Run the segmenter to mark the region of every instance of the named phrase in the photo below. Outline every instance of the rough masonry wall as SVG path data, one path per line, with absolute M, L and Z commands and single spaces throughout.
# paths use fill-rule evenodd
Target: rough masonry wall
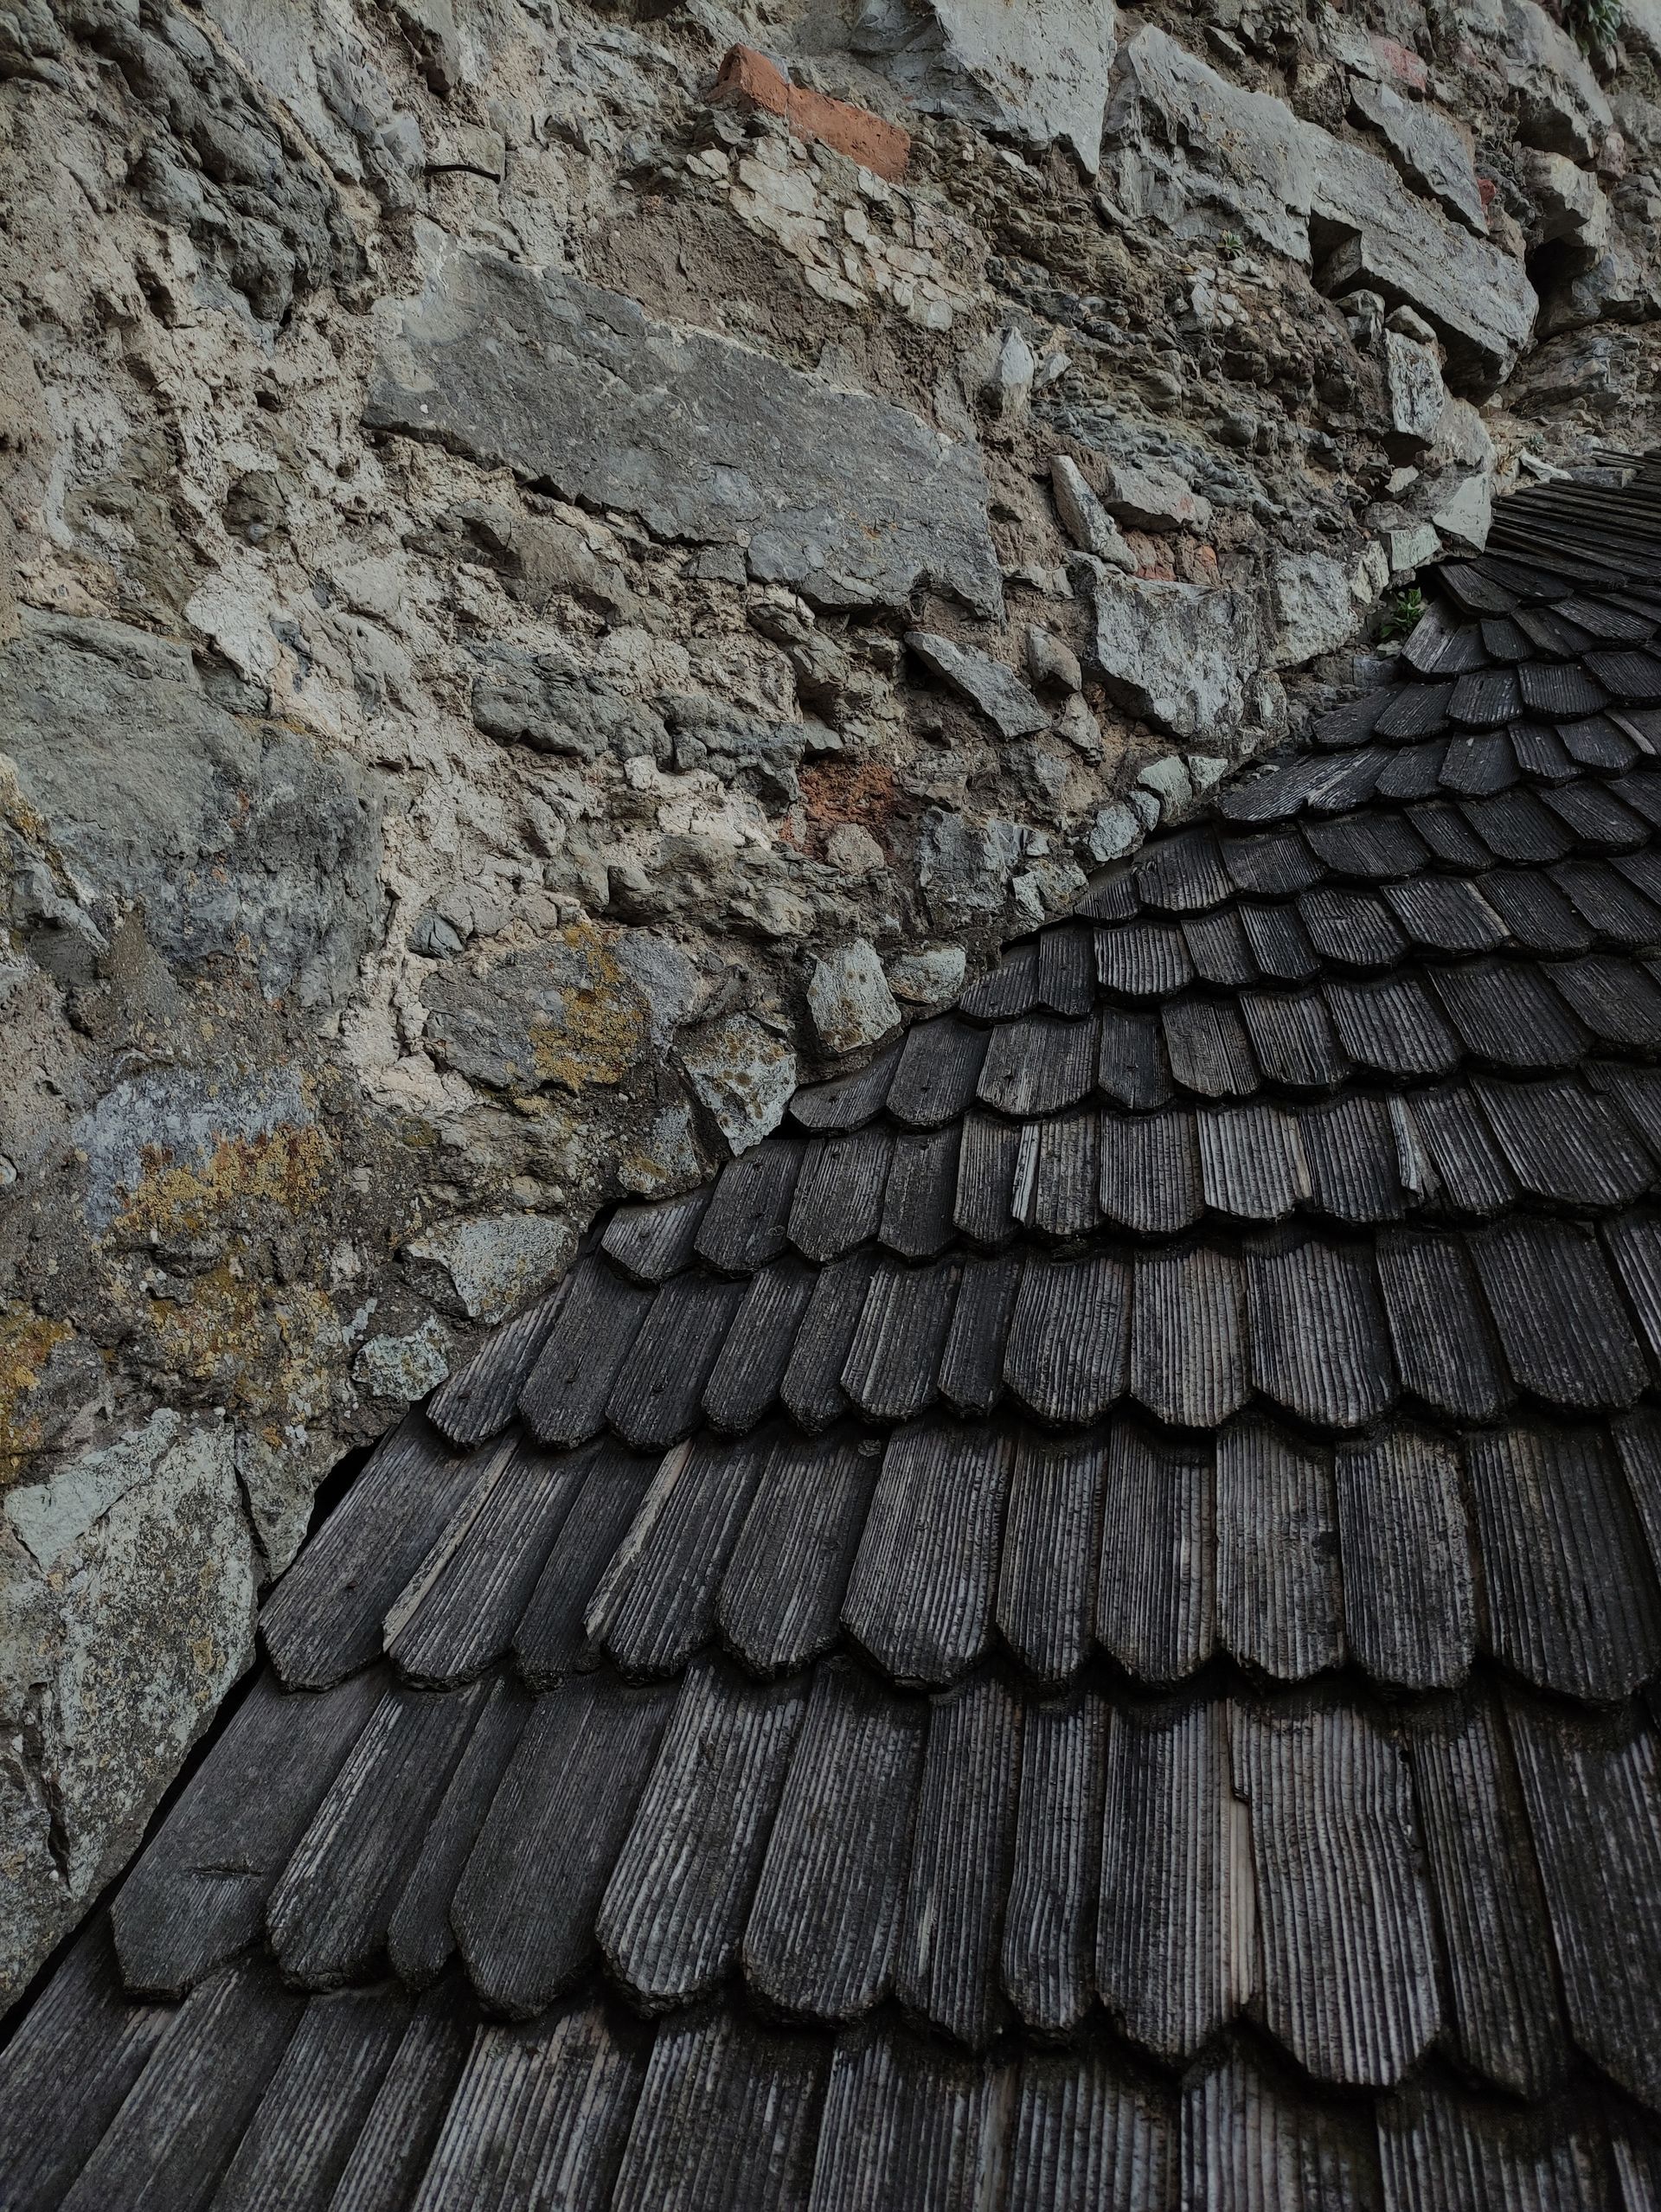
M 592 9 L 562 0 L 25 0 L 0 9 L 0 1995 L 12 1991 L 123 1856 L 250 1650 L 255 1589 L 293 1555 L 322 1474 L 442 1377 L 485 1324 L 559 1274 L 603 1202 L 684 1188 L 774 1125 L 797 1080 L 855 1064 L 1223 773 L 1362 680 L 1421 564 L 1483 537 L 1496 490 L 1651 433 L 1661 185 L 1661 4 L 1630 0 L 1619 45 L 1591 56 L 1534 0 L 1120 9 L 1106 0 L 652 0 Z

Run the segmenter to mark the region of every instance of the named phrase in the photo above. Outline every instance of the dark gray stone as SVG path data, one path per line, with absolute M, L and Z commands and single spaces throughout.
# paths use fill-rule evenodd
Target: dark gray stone
M 1589 163 L 1613 119 L 1610 106 L 1588 61 L 1566 30 L 1535 0 L 1459 0 L 1449 14 L 1461 33 L 1502 70 L 1518 103 L 1518 134 L 1523 143 Z
M 1259 666 L 1260 627 L 1256 606 L 1247 597 L 1231 591 L 1102 574 L 1096 583 L 1094 652 L 1109 694 L 1118 704 L 1160 729 L 1185 739 L 1226 735 L 1246 717 L 1248 683 Z
M 1392 162 L 1408 181 L 1429 196 L 1473 233 L 1485 236 L 1488 228 L 1468 138 L 1440 109 L 1424 102 L 1409 101 L 1388 86 L 1358 78 L 1351 83 L 1350 99 L 1351 112 L 1377 130 L 1384 138 Z
M 1428 318 L 1448 345 L 1452 363 L 1474 387 L 1489 389 L 1507 374 L 1531 334 L 1536 301 L 1519 262 L 1408 188 L 1388 161 L 1299 119 L 1283 100 L 1236 87 L 1152 26 L 1129 41 L 1120 58 L 1104 141 L 1103 179 L 1126 219 L 1150 219 L 1180 236 L 1218 237 L 1226 230 L 1243 231 L 1281 256 L 1319 263 L 1321 285 L 1335 297 L 1366 285 L 1390 302 L 1407 300 Z
M 1450 369 L 1476 389 L 1488 390 L 1509 374 L 1532 333 L 1538 301 L 1520 263 L 1487 240 L 1475 237 L 1406 187 L 1389 163 L 1362 149 L 1307 125 L 1305 134 L 1311 164 L 1310 235 L 1321 287 L 1335 296 L 1366 285 L 1393 304 L 1405 300 L 1427 318 L 1448 347 Z
M 744 546 L 752 578 L 791 585 L 821 607 L 902 607 L 920 585 L 951 592 L 981 614 L 1002 612 L 1002 577 L 988 529 L 985 482 L 978 457 L 903 409 L 797 372 L 724 339 L 654 322 L 631 299 L 553 271 L 535 272 L 496 254 L 446 251 L 431 266 L 425 292 L 390 321 L 365 414 L 369 426 L 431 439 L 570 497 L 632 511 L 659 538 Z
M 930 671 L 988 718 L 1004 738 L 1012 740 L 1049 728 L 1052 717 L 1025 683 L 1006 665 L 978 649 L 935 633 L 916 631 L 907 633 L 907 645 Z
M 1302 125 L 1283 100 L 1234 86 L 1155 26 L 1139 29 L 1121 51 L 1106 121 L 1102 177 L 1126 217 L 1151 219 L 1179 235 L 1216 239 L 1227 231 L 1242 233 L 1288 260 L 1307 260 L 1311 166 Z
M 429 978 L 422 995 L 429 1009 L 426 1041 L 442 1062 L 491 1088 L 523 1093 L 552 1085 L 574 1092 L 617 1083 L 649 1053 L 662 1050 L 692 1003 L 696 982 L 689 962 L 670 941 L 642 930 L 605 931 L 582 921 L 570 925 L 551 941 L 510 955 L 478 973 L 455 961 Z
M 886 57 L 887 74 L 919 108 L 997 130 L 1037 147 L 1065 142 L 1089 171 L 1097 168 L 1103 112 L 1116 44 L 1116 10 L 1112 0 L 1028 0 L 1018 9 L 996 0 L 864 0 L 852 36 L 856 51 Z
M 535 653 L 496 643 L 480 651 L 481 669 L 472 686 L 471 709 L 475 724 L 487 734 L 506 743 L 522 743 L 536 751 L 590 762 L 607 753 L 622 760 L 644 753 L 661 766 L 669 765 L 671 741 L 661 717 L 638 701 L 625 697 L 597 678 L 582 674 L 567 655 L 557 651 Z
M 251 959 L 267 996 L 295 990 L 306 1005 L 328 1004 L 349 994 L 361 957 L 378 938 L 384 901 L 380 889 L 381 799 L 378 779 L 344 754 L 288 728 L 225 712 L 207 697 L 185 646 L 111 621 L 30 613 L 22 637 L 0 657 L 0 740 L 54 840 L 105 901 L 142 907 L 146 936 L 164 956 L 189 965 L 215 957 Z

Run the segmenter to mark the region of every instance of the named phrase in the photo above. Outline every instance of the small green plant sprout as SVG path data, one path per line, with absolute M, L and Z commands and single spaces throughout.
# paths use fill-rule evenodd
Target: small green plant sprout
M 1380 632 L 1382 642 L 1395 642 L 1407 638 L 1417 625 L 1426 611 L 1423 594 L 1416 586 L 1400 593 L 1386 612 Z
M 1561 22 L 1583 53 L 1592 56 L 1613 48 L 1621 29 L 1624 16 L 1624 0 L 1561 0 Z

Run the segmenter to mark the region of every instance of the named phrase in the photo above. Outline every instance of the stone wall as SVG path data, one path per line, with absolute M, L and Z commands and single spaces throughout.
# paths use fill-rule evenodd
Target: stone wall
M 484 1327 L 556 1277 L 607 1200 L 681 1189 L 776 1124 L 796 1080 L 856 1063 L 1224 772 L 1363 679 L 1421 563 L 1481 542 L 1496 490 L 1652 435 L 1661 157 L 1661 6 L 1630 0 L 1620 47 L 1589 58 L 1535 0 L 1356 0 L 1346 10 L 1224 0 L 1115 12 L 1111 0 L 16 0 L 0 8 L 0 1997 L 119 1865 L 187 1747 L 249 1657 L 256 1591 L 293 1555 L 322 1474 L 439 1379 Z

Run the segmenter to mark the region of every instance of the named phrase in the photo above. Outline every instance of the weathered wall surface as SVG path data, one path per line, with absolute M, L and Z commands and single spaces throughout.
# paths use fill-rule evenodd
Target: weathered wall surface
M 25 0 L 0 10 L 0 1998 L 112 1870 L 249 1649 L 257 1587 L 292 1555 L 321 1474 L 439 1379 L 480 1328 L 557 1275 L 600 1203 L 682 1187 L 774 1125 L 798 1078 L 853 1064 L 1222 772 L 1353 681 L 1419 563 L 1482 538 L 1497 487 L 1651 431 L 1661 204 L 1661 10 L 1630 0 L 1621 48 L 1590 59 L 1535 0 L 1358 0 L 1345 10 L 1221 0 L 1116 13 L 1110 0 L 685 0 L 589 7 L 562 0 Z M 793 76 L 796 119 L 884 166 L 908 130 L 910 162 L 895 179 L 714 86 L 735 42 Z

